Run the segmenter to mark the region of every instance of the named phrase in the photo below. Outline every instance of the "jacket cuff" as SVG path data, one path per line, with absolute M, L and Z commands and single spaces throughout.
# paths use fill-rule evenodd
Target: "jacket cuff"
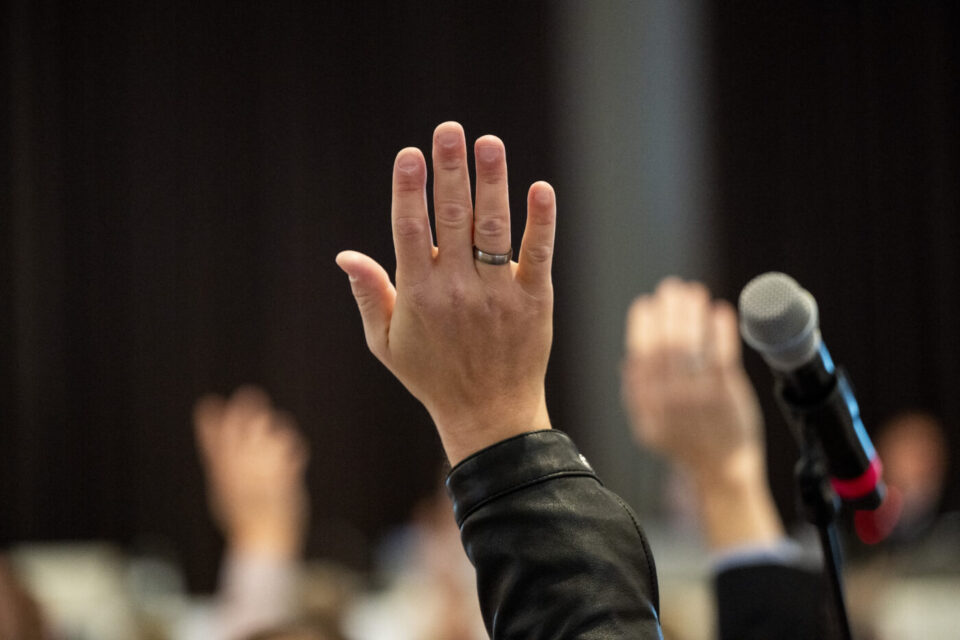
M 473 454 L 456 465 L 450 472 L 446 480 L 447 490 L 453 501 L 455 515 L 458 526 L 473 512 L 487 503 L 510 493 L 555 477 L 570 476 L 589 476 L 600 482 L 585 457 L 580 454 L 571 439 L 564 433 L 551 429 L 522 434 L 497 443 Z

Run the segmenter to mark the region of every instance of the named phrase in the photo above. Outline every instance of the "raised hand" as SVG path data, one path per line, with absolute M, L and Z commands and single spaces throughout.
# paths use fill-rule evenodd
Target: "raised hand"
M 304 476 L 308 456 L 307 447 L 291 416 L 272 407 L 269 397 L 257 387 L 241 387 L 228 399 L 214 395 L 203 396 L 196 404 L 194 410 L 195 433 L 207 477 L 209 503 L 213 517 L 221 528 L 232 551 L 271 555 L 293 559 L 301 550 L 308 510 L 308 502 Z
M 635 436 L 640 443 L 662 453 L 695 473 L 706 473 L 741 449 L 761 447 L 761 415 L 754 391 L 741 365 L 740 344 L 735 311 L 726 301 L 711 302 L 709 292 L 700 284 L 668 278 L 659 285 L 654 295 L 639 296 L 632 304 L 627 321 L 623 395 L 632 420 Z
M 623 369 L 622 392 L 637 442 L 662 454 L 689 472 L 699 490 L 708 536 L 714 547 L 775 539 L 782 535 L 782 527 L 768 493 L 761 413 L 755 392 L 742 366 L 736 312 L 726 301 L 712 301 L 705 286 L 669 277 L 661 282 L 654 294 L 638 297 L 629 310 L 626 333 L 626 358 Z
M 474 147 L 477 170 L 475 204 L 472 198 L 464 133 L 460 125 L 450 121 L 437 127 L 433 137 L 434 211 L 437 237 L 435 246 L 431 234 L 426 195 L 427 168 L 423 154 L 416 147 L 400 150 L 393 171 L 392 225 L 397 264 L 395 288 L 382 266 L 363 254 L 347 250 L 337 255 L 337 263 L 349 276 L 370 350 L 430 412 L 452 465 L 476 451 L 511 436 L 550 427 L 544 396 L 544 380 L 552 339 L 553 292 L 550 273 L 555 229 L 555 198 L 551 186 L 540 181 L 530 187 L 527 200 L 527 221 L 517 262 L 510 261 L 510 224 L 505 147 L 496 136 L 479 137 Z

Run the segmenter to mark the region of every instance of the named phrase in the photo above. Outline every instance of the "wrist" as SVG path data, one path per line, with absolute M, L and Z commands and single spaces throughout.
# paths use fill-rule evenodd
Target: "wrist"
M 288 560 L 298 557 L 301 553 L 302 541 L 302 535 L 296 535 L 270 532 L 252 532 L 229 537 L 227 541 L 227 547 L 230 552 L 242 555 L 263 555 Z
M 769 489 L 762 451 L 744 451 L 726 460 L 708 473 L 694 474 L 703 520 L 704 533 L 709 547 L 715 551 L 739 546 L 773 544 L 784 536 L 783 525 Z
M 767 485 L 765 455 L 761 447 L 748 444 L 728 452 L 691 462 L 685 465 L 693 478 L 699 493 L 711 495 L 731 493 L 741 494 Z
M 306 526 L 305 518 L 296 517 L 283 519 L 266 517 L 261 520 L 236 523 L 226 528 L 226 545 L 229 551 L 245 555 L 269 556 L 280 559 L 291 560 L 299 557 L 302 551 Z
M 536 407 L 532 410 L 479 412 L 454 418 L 434 419 L 443 447 L 451 466 L 455 465 L 472 454 L 499 442 L 524 433 L 552 429 L 544 400 L 542 396 Z

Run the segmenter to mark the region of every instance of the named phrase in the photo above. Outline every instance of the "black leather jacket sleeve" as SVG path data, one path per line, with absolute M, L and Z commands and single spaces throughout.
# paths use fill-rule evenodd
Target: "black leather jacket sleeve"
M 822 572 L 785 564 L 761 563 L 733 567 L 719 573 L 715 579 L 718 619 L 718 637 L 722 640 L 811 640 L 833 637 L 821 606 L 827 585 Z
M 632 511 L 616 494 L 606 489 L 566 435 L 556 430 L 527 433 L 498 443 L 460 462 L 449 474 L 447 482 L 465 550 L 476 569 L 481 608 L 488 632 L 494 640 L 661 638 L 657 578 L 650 549 Z

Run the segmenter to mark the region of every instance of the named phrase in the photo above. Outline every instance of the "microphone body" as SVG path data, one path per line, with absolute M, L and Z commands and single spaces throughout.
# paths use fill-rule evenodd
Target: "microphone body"
M 881 478 L 882 466 L 863 424 L 851 384 L 844 370 L 836 367 L 820 336 L 816 301 L 786 274 L 771 272 L 754 278 L 744 289 L 740 298 L 741 332 L 745 341 L 759 352 L 769 364 L 775 379 L 774 391 L 777 401 L 801 446 L 815 447 L 822 452 L 832 487 L 840 499 L 858 509 L 876 509 L 882 501 L 884 488 Z

